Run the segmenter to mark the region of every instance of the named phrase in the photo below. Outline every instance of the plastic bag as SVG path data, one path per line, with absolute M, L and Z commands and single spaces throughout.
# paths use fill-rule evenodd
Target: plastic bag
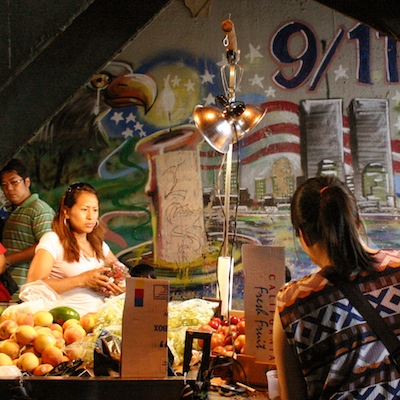
M 63 351 L 71 360 L 76 359 L 82 359 L 83 361 L 82 366 L 89 369 L 94 367 L 94 351 L 97 346 L 96 345 L 97 335 L 89 334 L 80 341 L 75 342 L 70 344 L 63 348 Z
M 15 319 L 20 315 L 29 312 L 33 314 L 39 311 L 48 311 L 55 307 L 64 306 L 65 302 L 61 298 L 51 287 L 41 280 L 21 285 L 21 290 L 19 296 L 23 303 L 12 305 L 6 308 L 2 314 L 2 319 Z
M 120 337 L 122 336 L 122 323 L 123 313 L 125 298 L 125 293 L 120 295 L 106 299 L 104 304 L 100 307 L 97 313 L 97 317 L 96 324 L 92 332 L 99 334 L 102 329 L 106 328 L 114 334 Z
M 21 377 L 22 375 L 21 371 L 16 365 L 13 365 L 9 366 L 0 366 L 0 379 L 7 379 Z
M 103 274 L 109 277 L 109 282 L 113 282 L 114 284 L 118 285 L 122 283 L 124 284 L 125 282 L 125 278 L 130 276 L 128 267 L 127 267 L 122 263 L 117 260 L 107 260 L 104 266 L 109 268 L 111 269 Z M 101 291 L 107 296 L 108 296 L 112 293 L 107 288 L 103 288 Z
M 58 302 L 62 300 L 58 293 L 55 291 L 47 284 L 41 280 L 38 280 L 33 282 L 22 285 L 19 296 L 20 299 L 25 302 L 30 302 L 34 301 L 41 300 L 48 302 Z
M 184 301 L 171 301 L 168 305 L 168 328 L 171 329 L 186 326 L 197 327 L 208 323 L 214 316 L 218 303 L 200 299 L 191 299 Z
M 186 332 L 189 328 L 195 329 L 202 325 L 207 324 L 213 317 L 218 306 L 218 303 L 200 299 L 192 299 L 181 302 L 175 301 L 170 302 L 168 306 L 168 345 L 174 357 L 174 361 L 173 366 L 175 367 L 183 363 L 185 346 Z M 200 350 L 197 339 L 193 341 L 193 350 Z

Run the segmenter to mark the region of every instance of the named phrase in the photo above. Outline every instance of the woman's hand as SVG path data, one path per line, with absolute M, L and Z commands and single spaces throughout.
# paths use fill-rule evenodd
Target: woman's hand
M 93 289 L 98 290 L 106 294 L 116 295 L 120 295 L 126 291 L 124 284 L 121 282 L 117 285 L 105 274 L 111 270 L 111 269 L 107 267 L 100 268 L 85 272 L 79 275 L 83 283 L 83 286 Z
M 116 284 L 112 282 L 108 284 L 107 288 L 111 295 L 115 295 L 116 296 L 121 294 L 125 292 L 126 290 L 125 286 L 121 285 L 122 282 Z
M 82 283 L 81 286 L 93 289 L 98 290 L 108 289 L 109 284 L 109 278 L 104 274 L 110 270 L 110 268 L 102 267 L 103 268 L 94 269 L 83 273 L 79 275 L 79 277 Z

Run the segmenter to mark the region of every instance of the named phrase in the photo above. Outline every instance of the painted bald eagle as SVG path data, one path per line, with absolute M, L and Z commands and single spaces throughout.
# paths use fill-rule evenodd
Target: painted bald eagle
M 101 120 L 113 109 L 127 107 L 135 105 L 143 107 L 146 113 L 150 110 L 157 97 L 157 84 L 149 75 L 133 73 L 130 65 L 124 62 L 114 62 L 109 63 L 102 71 L 94 75 L 90 82 L 80 89 L 76 94 L 48 123 L 44 125 L 30 142 L 30 153 L 35 158 L 35 173 L 37 182 L 41 184 L 41 162 L 43 154 L 50 151 L 57 156 L 56 169 L 54 180 L 52 184 L 54 188 L 60 185 L 64 167 L 69 161 L 73 155 L 86 150 L 104 148 L 108 146 L 108 137 L 102 126 Z

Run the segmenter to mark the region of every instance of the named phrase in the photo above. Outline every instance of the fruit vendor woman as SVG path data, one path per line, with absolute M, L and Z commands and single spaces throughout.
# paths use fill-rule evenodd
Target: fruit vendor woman
M 89 312 L 96 312 L 103 303 L 105 298 L 105 292 L 115 296 L 125 292 L 124 281 L 117 285 L 109 280 L 105 274 L 110 270 L 104 264 L 109 260 L 118 260 L 104 241 L 104 229 L 99 220 L 99 201 L 96 190 L 88 183 L 76 183 L 71 185 L 63 196 L 52 225 L 53 231 L 44 234 L 38 245 L 27 276 L 27 283 L 42 280 L 58 293 L 68 306 L 79 312 L 81 316 Z

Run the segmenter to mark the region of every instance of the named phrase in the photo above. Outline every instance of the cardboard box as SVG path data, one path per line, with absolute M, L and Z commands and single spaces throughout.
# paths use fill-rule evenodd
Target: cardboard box
M 120 369 L 121 378 L 167 378 L 167 339 L 168 317 L 169 284 L 168 280 L 138 278 L 128 277 L 126 281 L 126 295 L 122 326 L 122 343 Z
M 241 382 L 247 382 L 251 385 L 263 387 L 267 387 L 266 373 L 271 367 L 275 368 L 273 364 L 270 364 L 262 362 L 257 362 L 254 356 L 242 354 L 237 354 L 237 361 L 240 366 L 235 363 L 233 365 L 233 380 Z
M 280 288 L 285 284 L 285 248 L 282 246 L 271 246 L 246 244 L 242 246 L 242 253 L 243 267 L 245 275 L 244 304 L 246 323 L 246 355 L 255 356 L 255 362 L 269 364 L 275 364 L 275 359 L 273 349 L 273 324 L 276 301 L 276 297 Z

